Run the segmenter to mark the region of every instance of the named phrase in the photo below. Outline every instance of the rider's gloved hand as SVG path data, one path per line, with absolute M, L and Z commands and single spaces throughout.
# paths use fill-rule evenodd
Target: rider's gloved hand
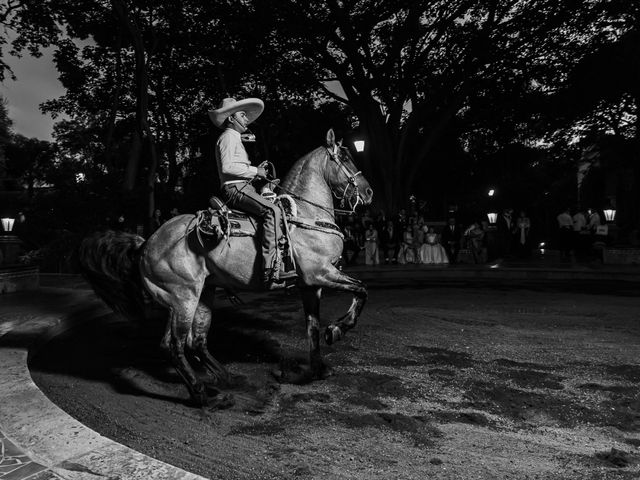
M 266 178 L 267 174 L 266 169 L 262 166 L 258 166 L 257 169 L 258 170 L 256 176 L 260 178 Z

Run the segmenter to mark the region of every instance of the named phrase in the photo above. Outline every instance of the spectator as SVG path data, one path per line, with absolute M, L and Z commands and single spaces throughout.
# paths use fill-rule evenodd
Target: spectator
M 512 236 L 514 228 L 512 217 L 513 209 L 507 208 L 503 210 L 502 214 L 498 216 L 496 223 L 496 238 L 497 256 L 500 258 L 508 258 L 511 254 Z
M 587 226 L 587 222 L 586 217 L 582 211 L 578 208 L 572 218 L 573 223 L 572 225 L 573 229 L 572 236 L 572 246 L 577 258 L 584 259 L 587 257 L 589 245 L 589 230 Z
M 395 224 L 400 230 L 404 232 L 405 229 L 408 222 L 405 209 L 401 209 L 398 214 L 395 220 Z
M 361 219 L 361 225 L 365 231 L 366 230 L 370 227 L 369 226 L 373 224 L 373 218 L 369 209 L 366 209 Z
M 378 237 L 378 233 L 375 229 L 373 223 L 369 223 L 369 226 L 365 233 L 365 264 L 370 265 L 379 265 Z
M 179 211 L 177 207 L 173 207 L 170 211 L 169 214 L 170 218 L 174 217 L 179 215 Z
M 151 228 L 152 232 L 156 231 L 164 222 L 164 217 L 163 219 L 162 213 L 160 209 L 156 209 L 154 212 L 151 223 Z
M 411 225 L 406 225 L 399 253 L 398 254 L 398 263 L 404 264 L 411 263 L 415 263 L 415 253 L 413 245 L 413 238 L 412 229 Z
M 458 252 L 460 248 L 460 244 L 462 239 L 462 232 L 454 217 L 450 217 L 448 220 L 448 225 L 443 228 L 441 235 L 441 240 L 450 263 L 455 265 L 457 258 Z
M 531 222 L 524 211 L 520 211 L 519 217 L 516 219 L 515 230 L 515 241 L 517 253 L 520 258 L 526 258 L 530 256 L 531 249 L 530 242 L 530 238 Z
M 558 238 L 558 242 L 560 250 L 560 258 L 566 260 L 570 260 L 571 254 L 571 249 L 573 226 L 573 219 L 570 213 L 570 208 L 565 208 L 557 217 L 559 231 Z
M 352 225 L 347 224 L 344 228 L 344 235 L 345 235 L 343 251 L 343 257 L 346 265 L 357 265 L 357 259 L 360 249 L 356 236 L 354 228 Z
M 487 257 L 488 253 L 487 244 L 486 232 L 482 225 L 476 222 L 475 222 L 466 230 L 465 235 L 467 238 L 468 247 L 471 251 L 474 259 L 474 263 L 479 264 L 483 264 L 487 262 Z
M 381 240 L 381 244 L 385 263 L 396 263 L 396 256 L 399 246 L 400 234 L 393 221 L 389 220 L 382 231 Z
M 420 249 L 420 254 L 419 254 L 421 263 L 430 264 L 448 264 L 449 262 L 445 249 L 441 244 L 438 235 L 433 227 L 428 228 L 425 224 L 424 228 L 426 232 L 424 236 L 424 242 Z
M 588 210 L 589 216 L 588 225 L 588 229 L 594 236 L 597 230 L 597 227 L 601 226 L 601 219 L 600 215 L 597 210 L 591 208 Z

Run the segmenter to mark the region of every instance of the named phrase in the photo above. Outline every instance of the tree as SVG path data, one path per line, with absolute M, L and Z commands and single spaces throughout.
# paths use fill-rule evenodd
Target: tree
M 26 186 L 29 198 L 33 198 L 35 187 L 46 182 L 47 173 L 51 170 L 55 157 L 55 148 L 50 142 L 41 140 L 34 138 L 28 138 L 18 134 L 14 134 L 11 139 L 11 142 L 6 146 L 7 168 L 8 175 L 16 179 Z
M 5 149 L 11 138 L 11 130 L 12 122 L 8 114 L 7 102 L 4 98 L 0 96 L 0 183 L 6 176 L 6 160 Z
M 484 132 L 508 127 L 517 109 L 542 84 L 555 87 L 570 65 L 584 54 L 584 46 L 596 35 L 603 1 L 575 2 L 493 0 L 489 2 L 467 0 L 375 1 L 340 1 L 328 0 L 313 2 L 287 0 L 275 2 L 242 2 L 243 10 L 237 14 L 256 20 L 249 22 L 264 63 L 273 65 L 267 71 L 277 77 L 283 92 L 312 82 L 338 80 L 344 88 L 346 99 L 324 87 L 324 95 L 352 107 L 368 140 L 364 171 L 378 189 L 376 195 L 381 205 L 393 209 L 406 197 L 425 162 L 434 163 L 439 144 L 453 130 L 457 136 L 472 138 L 483 107 L 491 113 L 482 119 Z M 521 119 L 510 127 L 511 141 L 523 134 Z

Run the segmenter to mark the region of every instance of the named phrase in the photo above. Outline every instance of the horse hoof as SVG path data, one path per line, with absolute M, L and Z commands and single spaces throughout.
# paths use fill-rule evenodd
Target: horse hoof
M 327 345 L 331 345 L 342 338 L 342 332 L 338 326 L 331 326 L 331 325 L 326 328 L 324 336 L 325 342 Z
M 314 369 L 313 378 L 317 380 L 324 380 L 334 375 L 334 370 L 331 366 L 326 364 L 322 364 L 322 365 Z

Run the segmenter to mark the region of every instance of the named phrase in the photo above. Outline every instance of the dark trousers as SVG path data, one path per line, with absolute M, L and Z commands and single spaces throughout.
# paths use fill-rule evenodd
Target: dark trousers
M 254 215 L 258 217 L 262 220 L 263 232 L 262 245 L 263 265 L 265 269 L 273 268 L 277 268 L 276 262 L 277 254 L 277 235 L 280 231 L 281 219 L 280 209 L 273 203 L 265 199 L 258 193 L 250 182 L 243 182 L 224 185 L 222 189 L 224 199 L 229 207 L 238 209 Z
M 450 264 L 452 264 L 456 263 L 458 254 L 459 248 L 458 242 L 448 241 L 450 242 L 444 242 L 443 246 L 447 255 Z
M 392 261 L 396 260 L 396 254 L 398 249 L 398 245 L 395 243 L 387 243 L 389 244 L 384 244 L 383 243 L 382 248 L 384 255 L 384 260 L 387 261 Z
M 572 244 L 573 230 L 569 227 L 560 227 L 559 232 L 559 244 L 560 254 L 561 258 L 570 258 Z

